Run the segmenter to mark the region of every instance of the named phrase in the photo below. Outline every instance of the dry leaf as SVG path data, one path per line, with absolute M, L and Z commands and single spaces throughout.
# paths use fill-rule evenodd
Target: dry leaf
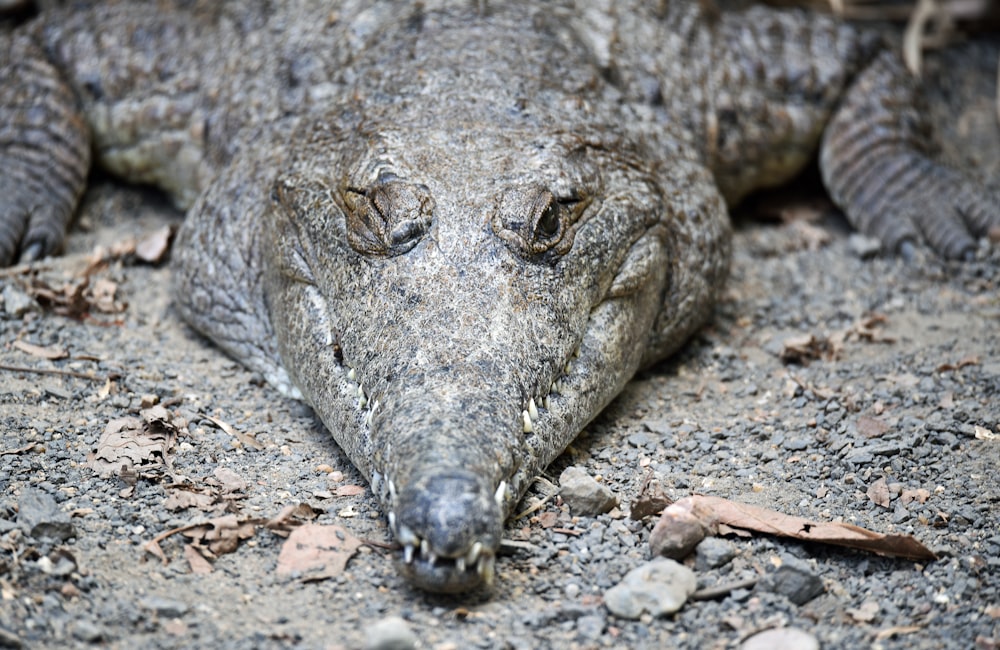
M 217 497 L 213 494 L 188 491 L 189 490 L 171 490 L 163 504 L 164 509 L 174 511 L 189 508 L 196 508 L 202 510 L 208 509 L 217 502 Z
M 944 363 L 938 366 L 935 371 L 939 373 L 949 371 L 954 371 L 970 365 L 979 365 L 979 358 L 975 355 L 963 358 L 957 362 L 953 363 Z
M 68 352 L 65 348 L 57 346 L 40 346 L 20 340 L 15 340 L 12 345 L 16 348 L 28 354 L 45 359 L 54 360 L 63 359 L 69 356 Z
M 231 514 L 211 519 L 203 524 L 196 525 L 182 531 L 182 534 L 194 540 L 194 546 L 203 553 L 206 548 L 215 556 L 230 553 L 236 550 L 240 541 L 252 537 L 255 533 L 255 520 L 239 520 L 236 515 Z
M 679 518 L 686 527 L 696 522 L 710 532 L 718 530 L 723 524 L 735 529 L 740 529 L 869 551 L 883 556 L 898 557 L 918 561 L 936 560 L 937 556 L 910 535 L 882 534 L 842 522 L 819 522 L 789 515 L 768 509 L 732 501 L 719 497 L 696 495 L 678 501 L 664 511 L 664 518 L 671 512 L 692 515 Z
M 153 467 L 163 467 L 169 464 L 169 452 L 173 447 L 178 433 L 170 420 L 170 416 L 162 406 L 155 406 L 141 412 L 142 420 L 132 417 L 115 419 L 109 422 L 98 442 L 97 448 L 88 460 L 87 465 L 102 477 L 121 476 L 136 472 L 136 468 L 149 469 Z
M 254 435 L 240 432 L 226 422 L 218 418 L 211 416 L 206 416 L 206 418 L 220 428 L 226 433 L 240 441 L 244 446 L 249 447 L 255 450 L 263 450 L 265 446 L 258 442 Z
M 881 478 L 871 484 L 867 491 L 867 495 L 870 500 L 876 504 L 883 507 L 888 508 L 891 501 L 891 497 L 889 489 L 885 479 Z
M 213 476 L 221 483 L 222 493 L 224 495 L 236 492 L 243 492 L 248 486 L 248 482 L 230 469 L 223 467 L 219 467 L 213 472 Z
M 921 488 L 913 490 L 903 490 L 900 497 L 902 506 L 906 506 L 915 501 L 922 505 L 930 498 L 930 492 L 926 489 Z
M 304 581 L 322 580 L 339 575 L 343 572 L 349 559 L 353 556 L 362 543 L 345 529 L 336 525 L 304 524 L 293 531 L 283 545 L 278 559 L 277 568 L 278 575 L 299 574 Z
M 211 573 L 213 570 L 211 563 L 201 554 L 197 548 L 190 544 L 184 544 L 184 556 L 188 563 L 193 574 L 203 575 Z

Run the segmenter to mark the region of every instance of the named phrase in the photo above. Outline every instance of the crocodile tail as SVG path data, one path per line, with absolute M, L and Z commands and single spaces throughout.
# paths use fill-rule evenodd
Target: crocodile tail
M 886 250 L 905 253 L 913 242 L 923 239 L 945 257 L 958 258 L 970 255 L 975 246 L 974 236 L 982 235 L 991 227 L 1000 223 L 1000 216 L 995 199 L 955 170 L 935 160 L 937 152 L 919 84 L 905 69 L 894 52 L 886 51 L 877 56 L 857 77 L 824 133 L 820 155 L 820 165 L 824 181 L 834 200 L 844 211 L 855 228 L 879 239 Z
M 77 98 L 60 73 L 47 59 L 43 51 L 28 35 L 22 33 L 0 39 L 0 188 L 0 267 L 19 260 L 27 262 L 57 251 L 63 242 L 64 234 L 84 188 L 91 160 L 90 131 L 80 109 Z

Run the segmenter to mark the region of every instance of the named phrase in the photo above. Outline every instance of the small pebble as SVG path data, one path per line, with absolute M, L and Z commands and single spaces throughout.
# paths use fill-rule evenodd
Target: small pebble
M 707 537 L 699 543 L 696 549 L 696 569 L 699 571 L 705 571 L 723 566 L 732 560 L 736 554 L 736 550 L 732 543 L 717 537 Z
M 604 593 L 605 604 L 614 615 L 633 620 L 638 619 L 645 613 L 656 616 L 672 613 L 680 609 L 696 588 L 696 578 L 693 571 L 673 560 L 665 558 L 659 558 L 630 571 L 619 584 Z
M 808 563 L 804 561 L 789 555 L 782 555 L 782 565 L 759 581 L 758 588 L 783 595 L 796 605 L 803 605 L 825 591 L 822 580 L 812 571 Z
M 364 646 L 366 650 L 409 650 L 417 647 L 418 639 L 405 620 L 397 616 L 391 616 L 378 621 L 367 628 L 365 633 L 366 641 Z
M 573 514 L 581 516 L 594 516 L 606 513 L 618 505 L 618 500 L 606 486 L 602 485 L 595 480 L 582 468 L 572 466 L 563 471 L 559 478 L 560 488 L 560 495 L 569 506 Z

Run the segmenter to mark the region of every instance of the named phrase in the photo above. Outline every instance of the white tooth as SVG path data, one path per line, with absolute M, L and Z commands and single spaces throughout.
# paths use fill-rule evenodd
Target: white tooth
M 422 539 L 420 543 L 420 550 L 422 559 L 427 559 L 430 554 L 430 547 L 428 539 Z
M 565 375 L 569 375 L 571 373 L 572 365 L 569 361 L 565 364 L 564 369 L 564 373 Z
M 414 546 L 420 542 L 413 530 L 405 525 L 401 525 L 396 535 L 397 540 L 405 547 L 408 546 Z
M 553 382 L 550 392 L 553 393 L 561 393 L 561 389 L 562 387 L 561 383 L 557 378 L 557 380 Z
M 396 517 L 394 512 L 390 511 L 388 514 L 388 522 L 391 530 L 395 535 L 396 527 Z
M 523 433 L 529 433 L 533 432 L 533 427 L 530 414 L 527 410 L 522 412 L 523 427 Z
M 363 419 L 365 426 L 371 426 L 372 417 L 373 415 L 373 411 L 369 410 L 368 411 L 367 410 Z
M 380 406 L 380 402 L 377 399 L 372 403 L 370 411 L 371 410 L 373 414 Z
M 576 347 L 573 352 L 572 357 L 575 359 L 580 357 L 581 351 L 580 347 Z
M 356 379 L 356 372 L 354 368 L 353 367 L 348 370 L 347 376 L 348 380 L 353 381 Z
M 491 554 L 484 554 L 479 559 L 477 563 L 477 572 L 486 585 L 491 585 L 494 579 L 495 571 L 495 557 Z
M 455 559 L 455 565 L 458 572 L 464 573 L 466 569 L 466 561 L 464 557 L 459 557 Z
M 365 394 L 363 387 L 359 383 L 358 390 L 358 404 L 359 408 L 364 408 L 367 404 L 367 397 Z
M 494 498 L 496 503 L 498 507 L 502 509 L 504 504 L 507 489 L 507 485 L 506 481 L 501 481 L 495 493 Z
M 391 478 L 388 482 L 388 487 L 391 500 L 395 503 L 397 496 L 396 487 L 393 480 L 392 482 Z
M 426 559 L 430 567 L 434 567 L 437 561 L 437 555 L 432 552 L 427 555 Z
M 404 561 L 407 565 L 412 564 L 415 548 L 413 545 L 405 545 L 403 549 Z
M 466 555 L 464 559 L 468 564 L 474 564 L 477 562 L 483 547 L 481 542 L 475 542 L 469 550 Z
M 533 398 L 529 399 L 527 412 L 532 420 L 536 420 L 539 416 L 535 400 Z
M 543 399 L 543 406 L 546 410 L 550 410 L 550 400 L 549 395 L 545 395 Z

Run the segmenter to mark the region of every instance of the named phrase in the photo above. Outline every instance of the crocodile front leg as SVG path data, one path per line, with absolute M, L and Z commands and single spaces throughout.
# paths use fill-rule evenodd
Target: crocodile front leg
M 62 244 L 65 230 L 85 186 L 91 156 L 90 133 L 73 92 L 37 45 L 24 34 L 0 39 L 0 182 L 0 267 L 18 261 L 29 262 L 57 251 Z
M 927 120 L 919 87 L 892 52 L 884 52 L 857 78 L 824 134 L 820 162 L 824 180 L 835 202 L 842 207 L 855 227 L 880 239 L 886 249 L 908 256 L 913 243 L 923 238 L 938 252 L 949 259 L 970 256 L 975 246 L 974 237 L 985 235 L 990 228 L 1000 225 L 1000 201 L 957 171 L 934 160 L 933 134 Z

